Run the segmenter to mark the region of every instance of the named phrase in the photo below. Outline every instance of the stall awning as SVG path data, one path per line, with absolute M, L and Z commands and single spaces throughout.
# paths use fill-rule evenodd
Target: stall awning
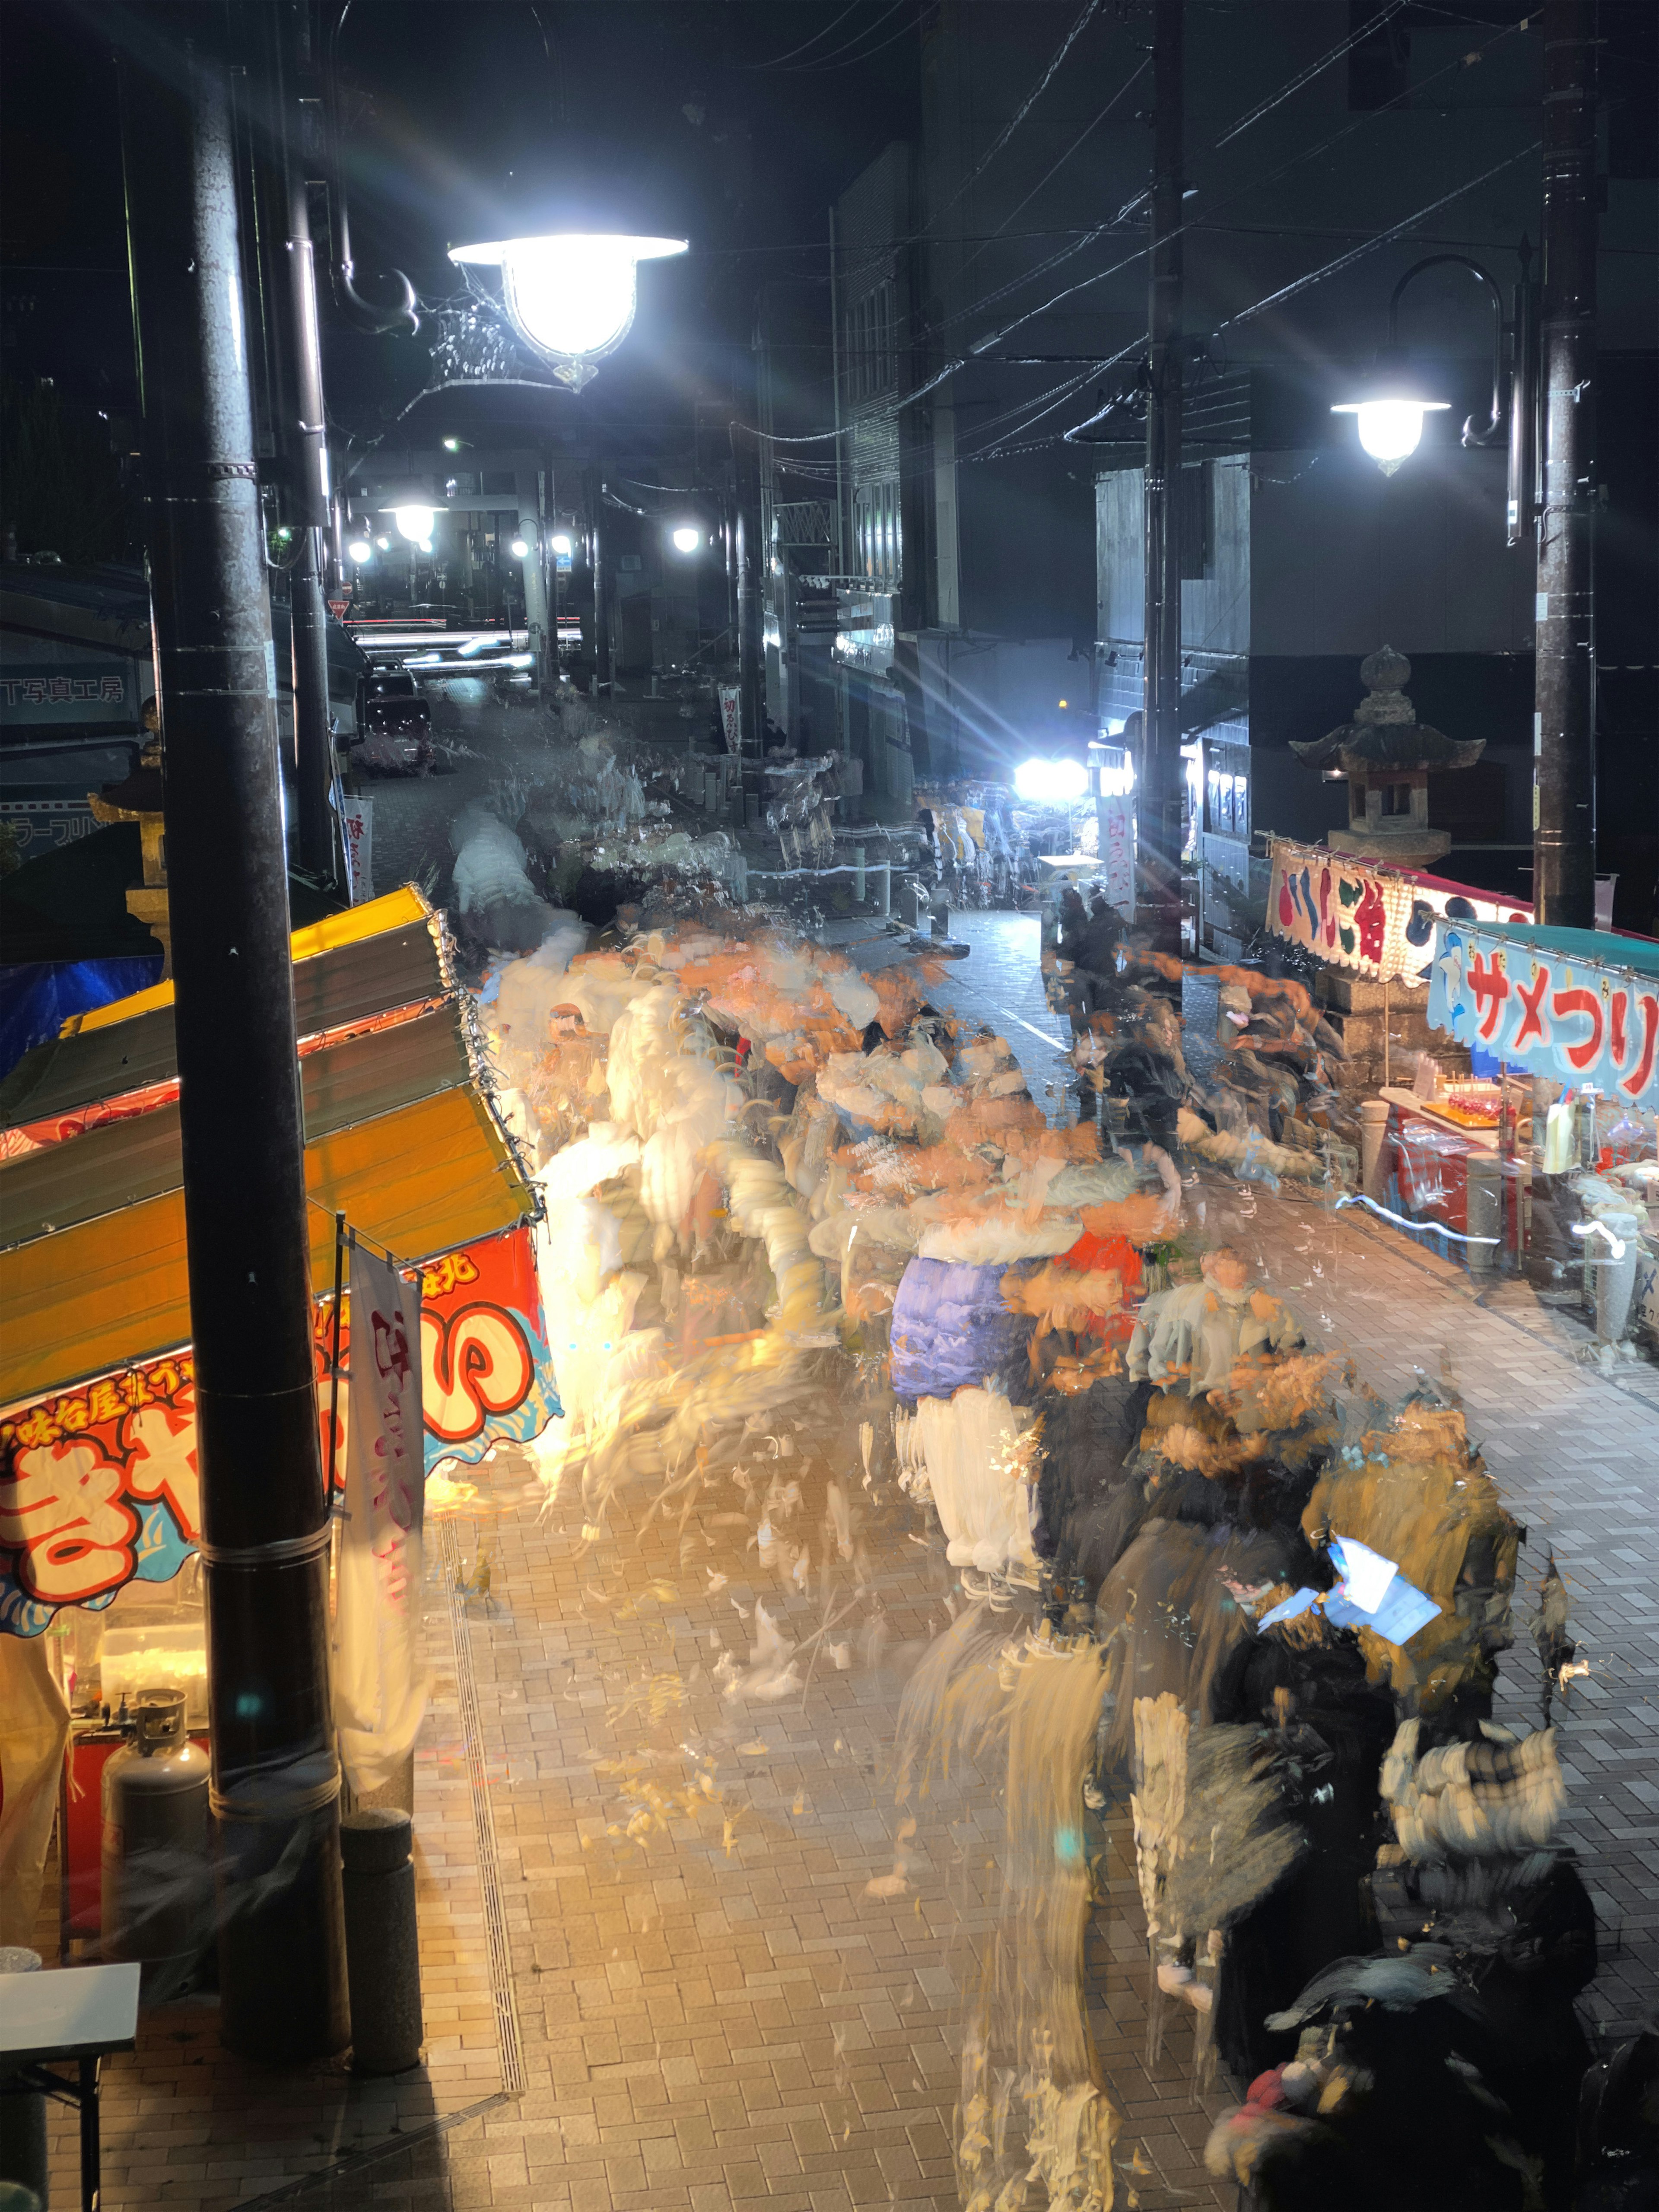
M 451 988 L 437 932 L 417 892 L 408 888 L 293 933 L 295 1024 L 301 1042 L 392 1009 L 440 998 Z M 25 1055 L 0 1086 L 0 1127 L 26 1126 L 174 1080 L 177 1072 L 171 981 L 70 1019 L 58 1036 Z
M 411 890 L 295 933 L 295 988 L 321 1025 L 301 1061 L 315 1288 L 331 1284 L 335 1212 L 402 1257 L 422 1261 L 516 1225 L 536 1212 L 535 1194 L 486 1094 L 465 1012 L 449 979 L 441 927 Z M 178 1112 L 167 1085 L 173 1054 L 168 985 L 85 1020 L 39 1077 L 61 1110 L 70 1097 L 83 1101 L 94 1065 L 112 1084 L 157 1095 L 124 1118 L 71 1127 L 0 1164 L 0 1404 L 14 1403 L 186 1343 L 190 1336 Z M 75 1054 L 113 1042 L 133 1048 L 101 1061 Z M 40 1129 L 39 1084 L 23 1110 Z
M 1659 1104 L 1659 943 L 1580 929 L 1442 921 L 1436 928 L 1427 1018 L 1459 1042 L 1496 1057 L 1512 1067 L 1649 1107 Z

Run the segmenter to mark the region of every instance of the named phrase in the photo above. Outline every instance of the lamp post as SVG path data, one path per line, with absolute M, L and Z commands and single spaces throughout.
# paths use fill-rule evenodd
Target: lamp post
M 1589 928 L 1595 921 L 1595 651 L 1593 563 L 1593 380 L 1595 376 L 1597 235 L 1595 140 L 1597 14 L 1595 0 L 1545 0 L 1544 201 L 1541 337 L 1544 429 L 1535 635 L 1534 749 L 1534 908 L 1540 923 Z
M 236 149 L 222 8 L 174 3 L 134 15 L 121 58 L 120 115 L 139 388 L 152 624 L 166 743 L 165 792 L 185 1237 L 193 1346 L 209 1666 L 212 1804 L 221 1842 L 220 2032 L 231 2050 L 272 2063 L 329 2057 L 348 2040 L 336 1764 L 328 1672 L 328 1520 L 313 1374 L 310 1255 L 270 620 L 246 347 Z
M 1182 769 L 1180 721 L 1182 602 L 1179 488 L 1182 465 L 1182 381 L 1183 0 L 1153 0 L 1153 150 L 1149 263 L 1149 347 L 1146 373 L 1147 417 L 1144 484 L 1146 553 L 1142 774 L 1139 792 L 1140 861 L 1150 884 L 1152 933 L 1157 950 L 1178 954 L 1181 945 Z
M 1488 270 L 1468 256 L 1451 251 L 1425 257 L 1407 270 L 1392 289 L 1388 307 L 1388 339 L 1373 370 L 1353 397 L 1334 404 L 1332 413 L 1355 415 L 1359 443 L 1387 474 L 1392 474 L 1419 448 L 1426 413 L 1449 411 L 1451 404 L 1413 369 L 1399 337 L 1400 303 L 1412 282 L 1431 269 L 1448 265 L 1463 268 L 1482 286 L 1494 311 L 1492 391 L 1488 420 L 1483 425 L 1472 415 L 1464 422 L 1460 441 L 1466 449 L 1489 448 L 1506 441 L 1510 454 L 1505 542 L 1516 546 L 1536 512 L 1534 483 L 1535 384 L 1532 356 L 1534 316 L 1528 272 L 1532 252 L 1524 236 L 1517 249 L 1520 269 L 1511 319 L 1506 319 L 1502 289 Z

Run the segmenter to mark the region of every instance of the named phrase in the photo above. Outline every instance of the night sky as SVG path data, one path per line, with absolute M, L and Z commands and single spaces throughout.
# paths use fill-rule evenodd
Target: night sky
M 648 271 L 635 336 L 592 398 L 620 420 L 677 413 L 744 374 L 757 286 L 772 276 L 827 279 L 827 204 L 883 144 L 915 129 L 921 0 L 854 0 L 843 13 L 827 0 L 353 0 L 338 45 L 359 283 L 370 289 L 376 269 L 401 266 L 429 300 L 459 289 L 447 245 L 530 226 L 573 167 L 630 206 L 641 227 L 693 240 L 685 260 Z M 10 0 L 0 15 L 7 371 L 54 377 L 67 392 L 112 408 L 131 404 L 132 385 L 112 47 L 122 11 L 76 0 Z M 356 336 L 332 318 L 323 302 L 331 410 L 361 435 L 421 388 L 424 345 Z M 522 409 L 509 395 L 477 396 L 467 409 Z

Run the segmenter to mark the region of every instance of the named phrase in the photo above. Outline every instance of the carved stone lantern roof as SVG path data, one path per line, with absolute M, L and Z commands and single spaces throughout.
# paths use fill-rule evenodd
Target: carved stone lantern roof
M 1338 767 L 1349 776 L 1389 782 L 1412 772 L 1462 769 L 1474 765 L 1484 750 L 1485 739 L 1455 739 L 1417 720 L 1413 703 L 1402 689 L 1412 673 L 1408 659 L 1386 645 L 1364 659 L 1359 672 L 1369 695 L 1357 706 L 1352 720 L 1315 741 L 1291 741 L 1291 750 L 1311 769 Z

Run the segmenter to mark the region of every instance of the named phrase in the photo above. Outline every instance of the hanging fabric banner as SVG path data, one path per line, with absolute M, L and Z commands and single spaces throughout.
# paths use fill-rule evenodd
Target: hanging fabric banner
M 1437 928 L 1427 1010 L 1429 1022 L 1462 1042 L 1528 1072 L 1649 1108 L 1659 1102 L 1659 947 L 1600 933 L 1523 928 L 1485 930 L 1459 922 L 1442 922 Z M 1616 947 L 1628 945 L 1630 967 L 1619 966 Z
M 1530 917 L 1527 906 L 1416 872 L 1379 867 L 1340 852 L 1273 838 L 1267 910 L 1269 932 L 1299 945 L 1326 963 L 1378 980 L 1419 980 L 1430 960 L 1436 921 L 1449 913 L 1466 920 L 1522 922 Z
M 530 1231 L 527 1225 L 429 1261 L 422 1267 L 420 1339 L 426 1472 L 446 1462 L 475 1464 L 499 1441 L 529 1442 L 562 1414 L 540 1305 Z M 327 1462 L 328 1365 L 332 1338 L 332 1314 L 326 1305 L 319 1307 L 313 1340 Z M 343 1467 L 351 1407 L 348 1395 L 340 1395 L 334 1463 Z M 355 1317 L 349 1306 L 340 1340 L 348 1357 Z
M 344 1501 L 337 1566 L 333 1678 L 335 1711 L 342 1763 L 354 1791 L 365 1796 L 392 1782 L 411 1749 L 426 1706 L 426 1677 L 422 1648 L 423 1469 L 422 1444 L 421 1299 L 419 1285 L 404 1282 L 396 1267 L 354 1242 L 349 1254 L 349 1292 L 352 1315 Z
M 717 686 L 720 724 L 727 752 L 734 757 L 741 752 L 741 690 L 739 685 L 722 684 Z
M 1133 800 L 1124 795 L 1109 795 L 1098 801 L 1101 844 L 1100 853 L 1105 895 L 1109 904 L 1122 913 L 1133 915 L 1135 906 Z
M 129 1580 L 169 1581 L 195 1549 L 199 1524 L 191 1353 L 187 1349 L 0 1413 L 0 1632 L 38 1636 L 61 1606 L 106 1607 Z M 445 1461 L 478 1462 L 497 1440 L 530 1441 L 562 1414 L 526 1226 L 430 1261 L 422 1269 L 419 1338 L 426 1471 Z M 319 1302 L 313 1340 L 325 1468 L 328 1463 L 331 1306 Z M 349 1392 L 341 1389 L 335 1439 L 337 1485 L 343 1480 L 349 1422 Z M 343 1352 L 351 1345 L 349 1311 L 341 1328 Z

